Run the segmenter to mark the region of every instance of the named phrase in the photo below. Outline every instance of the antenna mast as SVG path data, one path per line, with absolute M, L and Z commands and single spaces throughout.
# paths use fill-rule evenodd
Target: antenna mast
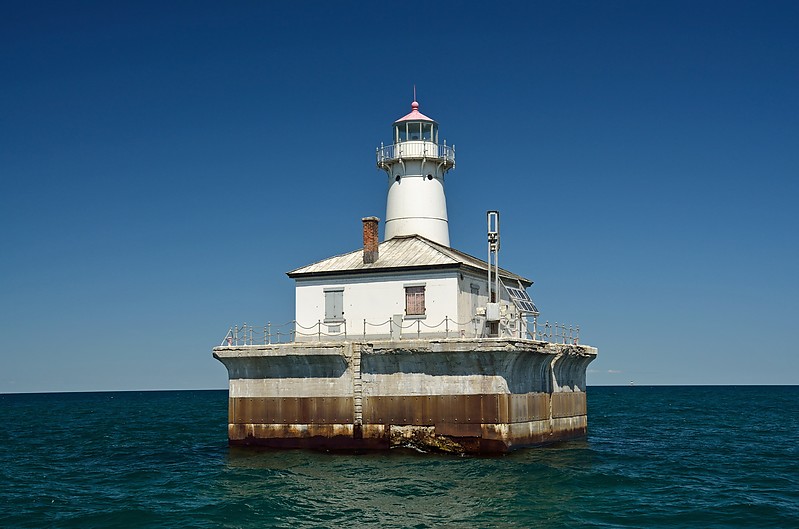
M 499 285 L 498 262 L 498 254 L 500 247 L 499 222 L 499 211 L 492 210 L 487 212 L 488 238 L 488 274 L 489 296 L 489 302 L 499 302 Z M 493 276 L 493 286 L 492 283 L 492 274 Z

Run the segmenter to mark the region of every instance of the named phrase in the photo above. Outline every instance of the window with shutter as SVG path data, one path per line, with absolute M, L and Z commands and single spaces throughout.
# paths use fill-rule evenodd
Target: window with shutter
M 422 286 L 405 287 L 406 297 L 406 315 L 413 316 L 425 315 L 425 286 Z
M 327 289 L 324 291 L 325 299 L 325 322 L 336 321 L 343 321 L 343 289 Z

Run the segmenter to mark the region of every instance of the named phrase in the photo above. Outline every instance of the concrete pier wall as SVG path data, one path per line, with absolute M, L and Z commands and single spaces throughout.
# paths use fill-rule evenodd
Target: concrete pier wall
M 230 382 L 229 401 L 229 439 L 232 444 L 333 449 L 383 449 L 401 445 L 457 452 L 491 453 L 585 436 L 587 429 L 585 385 L 585 368 L 597 356 L 595 347 L 506 339 L 454 339 L 445 340 L 411 340 L 246 346 L 215 347 L 214 354 L 228 369 Z

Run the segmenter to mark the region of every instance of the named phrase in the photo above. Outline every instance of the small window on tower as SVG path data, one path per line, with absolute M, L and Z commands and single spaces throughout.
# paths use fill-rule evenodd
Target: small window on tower
M 405 288 L 406 298 L 406 316 L 421 316 L 425 315 L 425 286 L 410 286 Z
M 423 140 L 426 141 L 432 141 L 432 124 L 430 123 L 425 123 L 427 124 L 423 124 Z

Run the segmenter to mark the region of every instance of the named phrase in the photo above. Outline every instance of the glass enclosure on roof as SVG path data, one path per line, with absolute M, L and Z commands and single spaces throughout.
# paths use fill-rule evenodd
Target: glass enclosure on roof
M 394 127 L 395 131 L 394 140 L 397 143 L 408 141 L 425 141 L 438 143 L 438 126 L 436 123 L 427 121 L 404 121 L 396 123 Z

